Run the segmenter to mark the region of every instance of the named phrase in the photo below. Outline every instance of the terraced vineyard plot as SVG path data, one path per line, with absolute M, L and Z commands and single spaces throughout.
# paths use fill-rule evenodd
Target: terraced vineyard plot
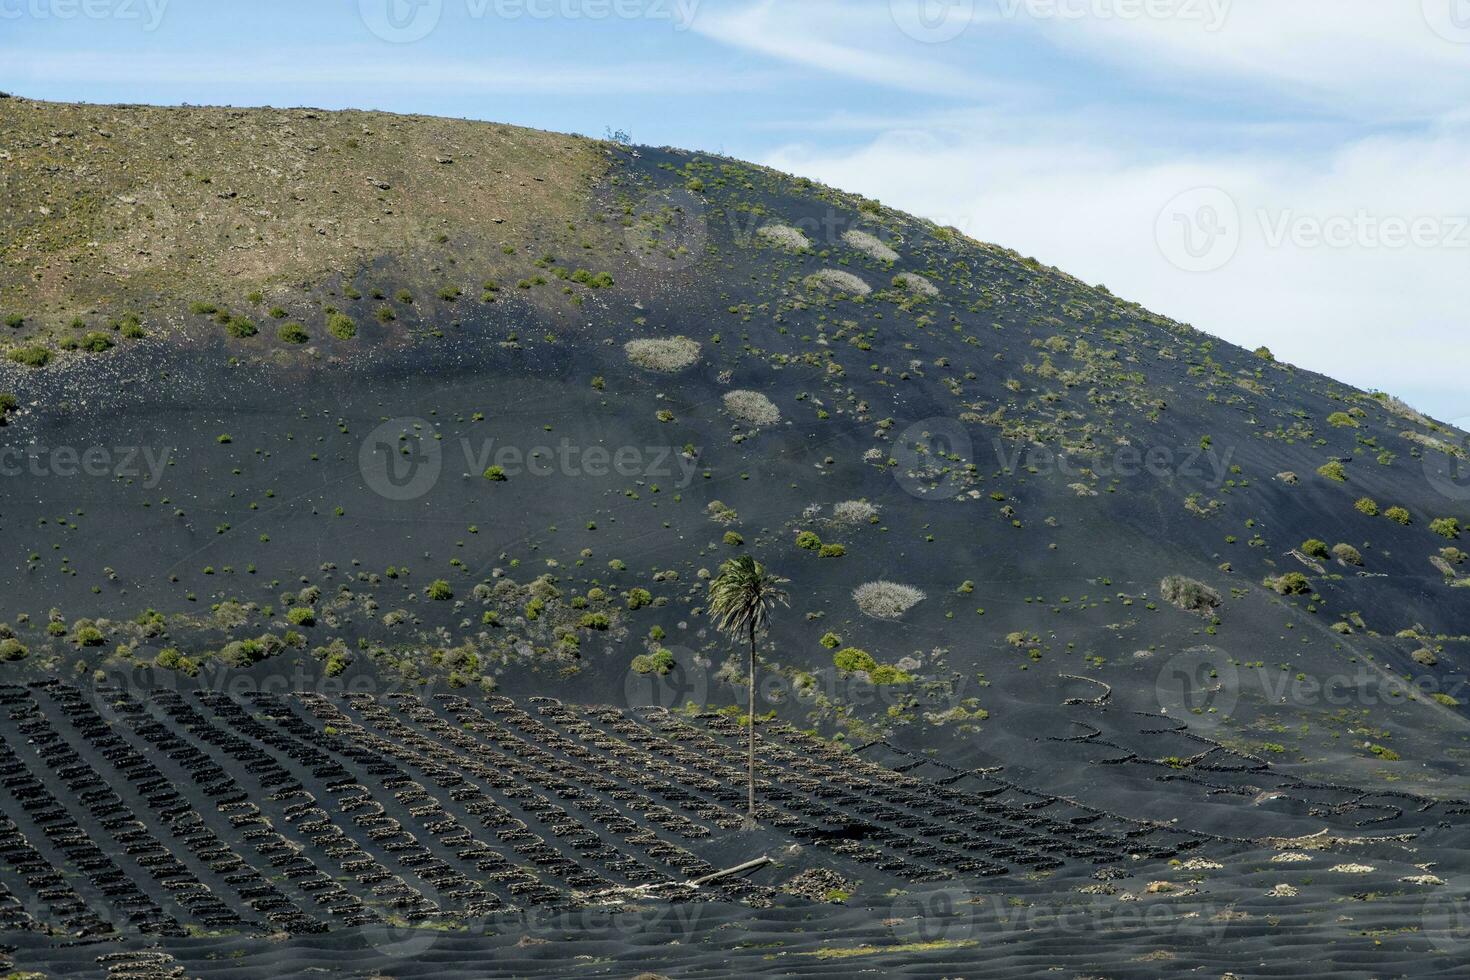
M 219 693 L 88 691 L 50 681 L 0 688 L 5 714 L 0 761 L 8 807 L 18 814 L 0 858 L 0 911 L 9 929 L 52 927 L 81 938 L 121 930 L 172 937 L 190 930 L 302 934 L 388 922 L 457 922 L 532 909 L 605 905 L 635 898 L 772 901 L 780 879 L 805 866 L 825 866 L 847 879 L 907 885 L 1128 861 L 1133 854 L 1164 860 L 1207 843 L 1203 836 L 1122 820 L 1001 785 L 950 786 L 889 770 L 778 724 L 761 735 L 761 831 L 743 839 L 753 854 L 787 848 L 788 867 L 750 879 L 716 874 L 731 862 L 717 832 L 739 826 L 744 796 L 738 726 L 715 714 L 684 717 L 534 699 L 529 712 L 508 698 L 492 697 L 480 708 L 464 697 L 260 695 L 241 700 Z M 116 862 L 89 839 L 106 836 Z

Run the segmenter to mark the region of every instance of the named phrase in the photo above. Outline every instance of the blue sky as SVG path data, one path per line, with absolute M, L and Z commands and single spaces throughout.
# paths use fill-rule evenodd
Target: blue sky
M 828 181 L 1018 249 L 1208 331 L 1361 386 L 1388 389 L 1446 421 L 1470 420 L 1465 284 L 1470 278 L 1470 0 L 634 0 L 0 0 L 0 87 L 30 97 L 82 101 L 355 107 L 481 118 L 594 135 L 619 127 L 639 141 L 728 153 Z

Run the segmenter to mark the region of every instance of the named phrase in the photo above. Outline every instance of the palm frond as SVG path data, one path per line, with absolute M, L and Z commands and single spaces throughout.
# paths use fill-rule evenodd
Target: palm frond
M 747 554 L 726 562 L 708 586 L 708 612 L 718 630 L 733 637 L 764 633 L 768 630 L 772 609 L 789 602 L 789 595 L 780 587 L 790 581 L 773 574 Z

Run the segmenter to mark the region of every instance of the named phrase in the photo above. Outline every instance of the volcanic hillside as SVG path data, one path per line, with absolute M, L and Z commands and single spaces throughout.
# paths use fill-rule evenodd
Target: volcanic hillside
M 1398 402 L 1227 344 L 1018 254 L 822 185 L 725 158 L 467 122 L 358 112 L 73 106 L 0 98 L 0 669 L 8 814 L 28 847 L 0 853 L 17 929 L 162 935 L 228 935 L 448 921 L 697 877 L 761 853 L 788 856 L 711 897 L 743 909 L 790 901 L 799 873 L 833 876 L 805 902 L 847 902 L 847 951 L 787 950 L 813 964 L 880 941 L 928 948 L 941 966 L 974 936 L 892 936 L 893 900 L 942 881 L 973 898 L 1007 887 L 1106 902 L 1214 894 L 1221 909 L 1285 883 L 1302 927 L 1323 930 L 1342 971 L 1378 975 L 1408 952 L 1447 965 L 1445 929 L 1406 930 L 1464 861 L 1470 611 L 1466 436 Z M 740 553 L 791 579 L 761 653 L 756 707 L 768 818 L 760 832 L 738 833 L 745 655 L 707 624 L 705 581 Z M 185 902 L 133 848 L 177 855 L 217 901 Z M 360 804 L 415 832 L 414 864 L 354 817 Z M 267 870 L 288 852 L 334 899 L 321 907 Z M 1368 887 L 1348 866 L 1372 871 L 1373 926 L 1344 923 L 1331 906 Z M 36 812 L 87 827 L 102 855 L 81 853 Z M 107 902 L 78 866 L 123 889 L 127 914 L 100 914 Z M 1340 846 L 1306 882 L 1275 851 L 1311 859 Z M 167 842 L 149 807 L 171 814 L 194 856 Z M 1224 970 L 1217 943 L 1191 942 L 1196 964 Z M 68 954 L 31 942 L 36 963 L 70 970 Z M 668 782 L 640 783 L 637 758 L 660 759 Z M 1079 948 L 1048 947 L 1052 965 L 1080 969 Z M 89 810 L 98 778 L 122 797 Z

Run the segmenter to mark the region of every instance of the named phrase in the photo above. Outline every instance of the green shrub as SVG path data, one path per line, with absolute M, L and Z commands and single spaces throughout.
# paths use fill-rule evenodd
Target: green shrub
M 1336 460 L 1332 460 L 1317 469 L 1319 475 L 1331 480 L 1338 482 L 1345 482 L 1347 478 L 1345 469 L 1342 463 Z
M 827 543 L 820 546 L 819 553 L 819 557 L 841 557 L 845 555 L 845 546 L 839 543 Z
M 44 368 L 49 362 L 51 358 L 51 353 L 49 349 L 39 345 L 30 345 L 9 350 L 8 356 L 10 360 L 21 365 L 34 368 Z
M 669 649 L 660 648 L 653 653 L 634 657 L 631 666 L 634 671 L 644 675 L 653 674 L 661 676 L 670 672 L 675 665 L 674 654 Z
M 396 319 L 396 315 L 394 311 L 391 307 L 385 305 L 378 308 L 375 314 L 375 318 L 381 323 L 385 324 Z
M 1362 565 L 1363 561 L 1362 556 L 1358 549 L 1346 543 L 1335 544 L 1332 550 L 1334 556 L 1339 560 L 1347 564 L 1356 565 Z
M 6 662 L 19 660 L 25 658 L 29 652 L 27 648 L 17 640 L 13 638 L 8 638 L 0 641 L 0 661 Z
M 1329 553 L 1326 543 L 1318 539 L 1309 539 L 1301 545 L 1300 550 L 1305 554 L 1312 557 L 1323 558 L 1328 557 Z
M 1430 525 L 1430 530 L 1448 539 L 1457 539 L 1461 531 L 1459 520 L 1453 517 L 1434 519 Z
M 23 315 L 17 313 L 7 314 L 4 321 L 6 326 L 12 329 L 19 329 L 24 325 L 25 319 Z
M 833 661 L 838 670 L 847 673 L 861 671 L 871 672 L 877 665 L 876 661 L 868 652 L 855 647 L 848 647 L 836 652 L 833 656 Z
M 1359 512 L 1369 516 L 1376 516 L 1380 513 L 1378 503 L 1371 498 L 1367 497 L 1362 497 L 1357 500 L 1354 506 Z
M 1328 416 L 1328 424 L 1334 427 L 1357 427 L 1358 423 L 1353 417 L 1344 412 L 1335 412 Z
M 226 325 L 227 332 L 233 337 L 241 339 L 257 335 L 259 331 L 255 323 L 246 317 L 240 316 L 232 316 Z
M 651 604 L 653 598 L 651 594 L 648 590 L 640 588 L 633 588 L 627 594 L 627 607 L 631 610 L 636 610 Z
M 797 534 L 796 539 L 797 546 L 806 550 L 818 550 L 823 546 L 820 537 L 814 532 L 807 530 Z
M 1384 516 L 1393 521 L 1402 525 L 1407 525 L 1411 523 L 1412 519 L 1410 512 L 1406 509 L 1400 506 L 1393 506 L 1384 511 Z
M 343 340 L 351 339 L 356 336 L 357 328 L 351 317 L 339 312 L 334 312 L 327 318 L 327 328 L 332 335 Z
M 315 625 L 315 612 L 313 608 L 309 607 L 295 607 L 288 610 L 287 619 L 292 625 L 308 627 Z
M 484 478 L 493 482 L 506 482 L 508 478 L 502 466 L 489 466 L 483 473 Z
M 411 304 L 415 301 L 413 296 L 407 289 L 400 289 L 395 296 L 398 302 L 405 304 Z
M 301 324 L 293 322 L 289 322 L 280 327 L 277 334 L 279 339 L 284 342 L 294 344 L 303 344 L 309 341 L 309 335 Z
M 190 304 L 190 312 L 195 315 L 213 315 L 219 310 L 216 304 L 200 301 L 196 301 Z
M 604 631 L 610 628 L 610 620 L 607 614 L 600 612 L 584 613 L 579 622 L 579 627 L 585 629 L 600 631 Z
M 835 633 L 829 631 L 822 636 L 819 642 L 822 646 L 828 649 L 834 649 L 838 647 L 841 641 L 839 636 Z
M 9 413 L 17 408 L 19 404 L 18 400 L 15 395 L 8 393 L 0 393 L 0 425 L 4 425 Z
M 452 599 L 454 595 L 452 588 L 446 580 L 440 579 L 432 581 L 427 588 L 427 594 L 430 599 L 438 601 L 443 601 Z
M 723 536 L 723 541 L 727 546 L 736 547 L 743 545 L 743 537 L 738 533 L 734 531 L 727 531 Z
M 104 634 L 94 626 L 86 625 L 75 630 L 72 638 L 79 646 L 101 646 L 105 640 Z
M 1306 594 L 1311 591 L 1311 582 L 1300 572 L 1288 572 L 1277 578 L 1266 578 L 1265 585 L 1281 595 L 1293 595 Z

